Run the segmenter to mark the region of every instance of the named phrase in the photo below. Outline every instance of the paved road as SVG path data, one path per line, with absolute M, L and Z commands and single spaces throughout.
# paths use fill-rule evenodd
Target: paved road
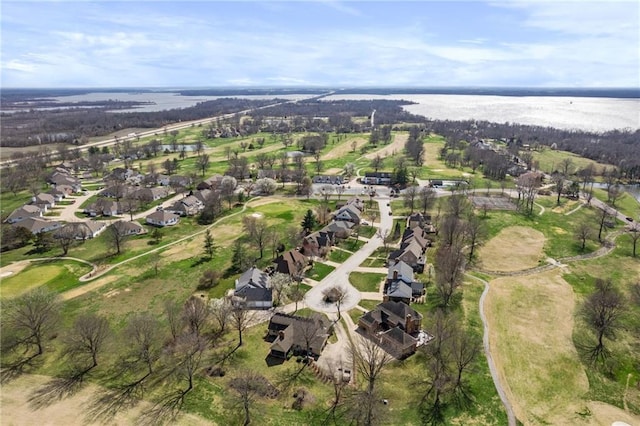
M 374 252 L 378 248 L 382 246 L 382 239 L 376 234 L 360 249 L 348 258 L 345 262 L 341 264 L 314 287 L 305 294 L 305 302 L 309 308 L 318 311 L 328 313 L 334 313 L 338 312 L 338 307 L 335 303 L 329 304 L 325 303 L 323 299 L 324 292 L 334 286 L 341 288 L 347 293 L 339 308 L 340 312 L 346 312 L 356 306 L 359 302 L 361 298 L 360 292 L 350 284 L 348 277 L 350 273 L 358 268 L 360 264 Z M 380 213 L 380 220 L 379 227 L 383 232 L 386 230 L 391 231 L 393 224 L 393 219 L 390 214 L 389 199 L 380 197 L 375 200 L 378 204 Z

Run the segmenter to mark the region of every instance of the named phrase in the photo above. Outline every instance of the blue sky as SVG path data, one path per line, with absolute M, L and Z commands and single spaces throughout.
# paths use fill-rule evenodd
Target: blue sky
M 210 1 L 2 1 L 0 12 L 1 40 L 1 87 L 110 87 L 315 86 L 348 87 L 359 86 L 516 86 L 539 87 L 640 87 L 640 3 L 635 1 L 511 1 L 507 2 L 457 1 L 366 2 L 362 1 L 240 1 L 232 2 Z

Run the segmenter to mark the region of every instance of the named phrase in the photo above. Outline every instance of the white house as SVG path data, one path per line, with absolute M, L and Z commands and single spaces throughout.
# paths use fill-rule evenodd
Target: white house
M 153 225 L 162 227 L 167 226 L 171 226 L 176 224 L 179 222 L 180 216 L 170 212 L 162 210 L 153 213 L 146 217 L 146 223 Z

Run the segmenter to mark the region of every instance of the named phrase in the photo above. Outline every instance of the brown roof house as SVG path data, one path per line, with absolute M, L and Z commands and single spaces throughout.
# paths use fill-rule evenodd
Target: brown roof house
M 422 315 L 403 302 L 387 301 L 379 304 L 372 310 L 361 316 L 358 322 L 358 331 L 366 337 L 376 342 L 384 349 L 391 354 L 398 358 L 405 358 L 414 353 L 417 347 L 421 330 Z
M 304 237 L 302 247 L 302 252 L 307 256 L 325 257 L 329 252 L 334 243 L 334 233 L 325 230 L 321 230 Z
M 422 273 L 426 262 L 425 249 L 421 247 L 417 241 L 413 240 L 408 243 L 402 243 L 399 249 L 390 253 L 389 258 L 389 263 L 391 264 L 397 261 L 402 261 L 412 267 L 415 272 Z
M 289 275 L 294 278 L 301 276 L 308 263 L 307 257 L 303 254 L 296 250 L 290 250 L 277 257 L 274 261 L 274 271 Z
M 240 306 L 246 309 L 268 309 L 273 307 L 273 298 L 269 275 L 254 266 L 242 274 L 235 282 L 234 303 L 236 306 Z
M 287 359 L 293 355 L 311 356 L 316 359 L 320 356 L 331 332 L 331 328 L 328 320 L 323 315 L 315 314 L 308 318 L 280 313 L 277 313 L 272 316 L 268 326 L 267 334 L 267 338 L 273 339 L 271 346 L 269 355 L 278 358 Z
M 203 202 L 193 195 L 191 195 L 177 201 L 165 210 L 172 212 L 181 216 L 192 216 L 198 214 L 204 207 Z

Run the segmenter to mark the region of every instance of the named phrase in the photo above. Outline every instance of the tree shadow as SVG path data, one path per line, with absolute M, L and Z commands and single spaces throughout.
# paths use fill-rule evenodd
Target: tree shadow
M 35 391 L 29 396 L 28 401 L 31 407 L 35 409 L 39 409 L 47 407 L 56 402 L 69 397 L 78 392 L 83 386 L 83 376 L 74 375 L 66 378 L 54 378 Z
M 11 381 L 16 379 L 27 372 L 24 370 L 34 369 L 42 365 L 42 361 L 38 354 L 34 354 L 26 358 L 23 358 L 13 362 L 3 365 L 0 369 L 0 383 L 5 384 Z
M 212 259 L 211 258 L 204 256 L 203 256 L 194 261 L 191 265 L 192 268 L 199 266 L 208 262 Z

